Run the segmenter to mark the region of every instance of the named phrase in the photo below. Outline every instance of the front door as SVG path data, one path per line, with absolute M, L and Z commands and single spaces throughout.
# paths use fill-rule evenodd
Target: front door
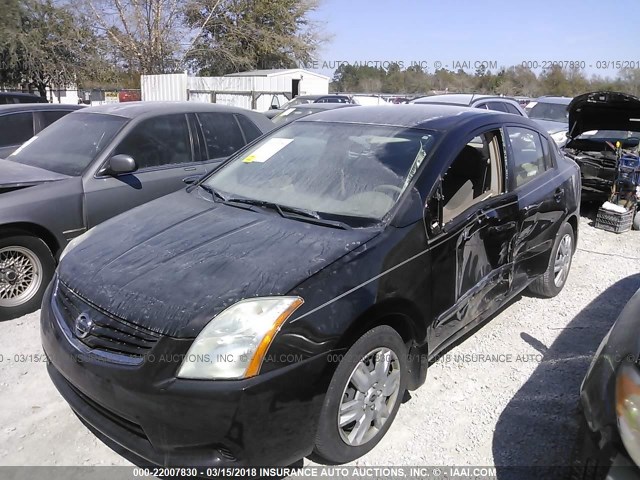
M 84 204 L 87 229 L 92 227 L 114 216 L 154 199 L 178 190 L 184 186 L 183 178 L 194 175 L 203 175 L 207 171 L 202 163 L 194 161 L 192 135 L 185 114 L 173 114 L 146 119 L 134 125 L 121 142 L 115 147 L 110 156 L 121 154 L 130 155 L 136 162 L 138 169 L 135 173 L 116 176 L 110 176 L 99 172 L 95 177 L 85 178 L 84 183 L 85 200 Z
M 437 225 L 429 218 L 433 284 L 431 289 L 434 324 L 431 348 L 435 348 L 460 329 L 496 310 L 511 290 L 512 272 L 512 245 L 517 229 L 518 204 L 516 195 L 507 191 L 505 180 L 504 140 L 500 128 L 482 132 L 464 145 L 445 173 L 440 189 L 441 197 Z

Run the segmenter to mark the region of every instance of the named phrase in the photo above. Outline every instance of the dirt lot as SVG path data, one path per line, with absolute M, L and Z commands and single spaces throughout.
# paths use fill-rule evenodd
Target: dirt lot
M 581 223 L 581 237 L 567 286 L 559 296 L 549 301 L 521 295 L 493 319 L 450 351 L 430 368 L 426 386 L 411 394 L 411 399 L 403 405 L 394 424 L 384 440 L 367 456 L 356 462 L 361 465 L 562 465 L 568 462 L 575 429 L 575 410 L 580 382 L 588 366 L 591 355 L 625 303 L 640 286 L 640 231 L 619 235 L 595 230 L 584 217 Z M 42 362 L 37 313 L 0 324 L 0 465 L 129 465 L 126 461 L 95 438 L 72 413 L 51 384 Z

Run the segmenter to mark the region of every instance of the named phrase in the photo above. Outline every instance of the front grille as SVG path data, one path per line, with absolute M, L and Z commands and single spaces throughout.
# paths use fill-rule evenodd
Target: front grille
M 159 334 L 114 317 L 100 310 L 82 299 L 64 284 L 59 281 L 55 301 L 63 321 L 71 332 L 78 340 L 91 349 L 138 358 L 142 358 L 155 344 L 160 338 Z M 76 331 L 76 320 L 82 313 L 93 321 L 89 333 L 83 338 L 79 338 Z
M 124 418 L 112 411 L 104 407 L 87 396 L 74 386 L 74 385 L 67 381 L 66 383 L 72 391 L 97 413 L 124 429 L 137 436 L 148 440 L 148 438 L 139 424 L 130 421 Z

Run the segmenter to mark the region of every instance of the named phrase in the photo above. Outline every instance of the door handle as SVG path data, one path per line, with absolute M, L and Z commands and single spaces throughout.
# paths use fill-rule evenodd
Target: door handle
M 514 221 L 510 221 L 503 224 L 498 225 L 489 227 L 488 231 L 490 232 L 488 233 L 502 233 L 516 228 L 516 222 Z
M 185 166 L 184 171 L 193 171 L 197 170 L 197 167 L 193 166 L 191 167 L 186 167 Z
M 554 198 L 557 203 L 559 203 L 562 199 L 564 195 L 564 188 L 557 188 L 554 194 Z

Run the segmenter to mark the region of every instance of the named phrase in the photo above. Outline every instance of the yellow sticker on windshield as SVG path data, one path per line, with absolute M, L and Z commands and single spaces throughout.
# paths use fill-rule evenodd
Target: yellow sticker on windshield
M 282 138 L 271 138 L 242 160 L 243 163 L 264 163 L 285 147 L 291 143 L 294 139 Z

